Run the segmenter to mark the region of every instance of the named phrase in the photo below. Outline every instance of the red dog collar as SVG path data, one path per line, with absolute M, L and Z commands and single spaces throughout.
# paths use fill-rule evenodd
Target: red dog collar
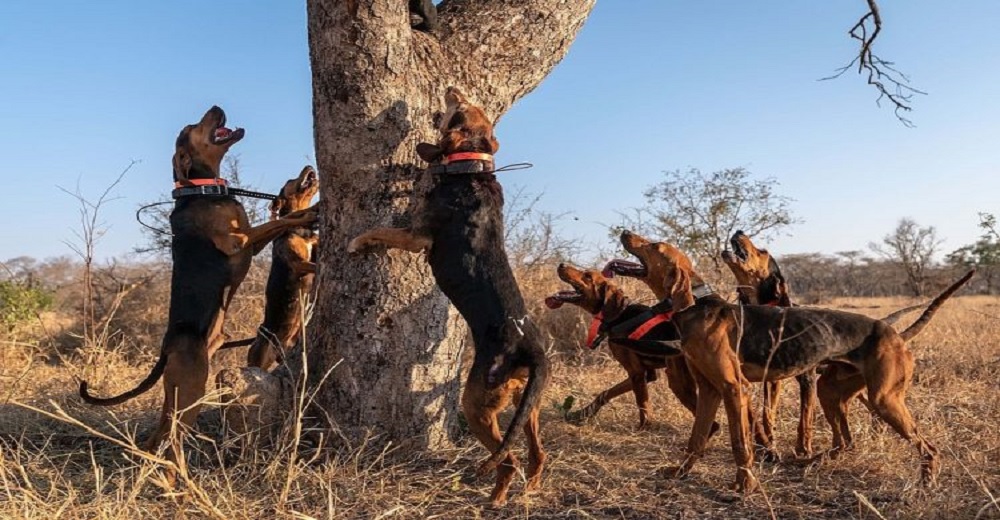
M 448 164 L 453 162 L 477 160 L 491 162 L 493 161 L 493 155 L 487 153 L 465 152 L 450 154 L 445 157 L 443 163 Z
M 222 178 L 213 178 L 209 179 L 188 179 L 183 182 L 175 182 L 175 188 L 181 188 L 193 186 L 227 186 L 227 181 Z
M 658 325 L 665 322 L 669 322 L 673 314 L 672 310 L 654 316 L 642 324 L 629 334 L 628 339 L 637 340 L 643 337 Z

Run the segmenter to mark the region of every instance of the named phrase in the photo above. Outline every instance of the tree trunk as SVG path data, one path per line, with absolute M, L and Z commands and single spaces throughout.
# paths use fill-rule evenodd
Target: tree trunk
M 460 356 L 466 337 L 465 323 L 436 287 L 423 255 L 397 251 L 346 254 L 349 239 L 375 226 L 404 225 L 415 172 L 422 168 L 415 151 L 416 143 L 438 141 L 432 117 L 443 108 L 443 92 L 448 85 L 458 86 L 495 119 L 536 86 L 563 57 L 591 9 L 595 0 L 446 0 L 439 5 L 441 29 L 436 36 L 411 30 L 406 0 L 308 0 L 308 21 L 313 79 L 315 138 L 323 202 L 317 304 L 308 343 L 312 380 L 340 361 L 316 398 L 345 435 L 356 437 L 369 428 L 383 441 L 403 443 L 416 449 L 449 447 L 458 409 Z

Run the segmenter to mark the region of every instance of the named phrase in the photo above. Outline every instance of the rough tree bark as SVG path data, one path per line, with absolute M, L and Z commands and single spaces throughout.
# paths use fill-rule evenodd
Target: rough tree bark
M 435 36 L 410 29 L 406 0 L 308 0 L 308 19 L 314 94 L 315 142 L 324 203 L 317 304 L 308 344 L 312 377 L 343 360 L 316 396 L 319 403 L 348 437 L 369 429 L 390 441 L 419 449 L 449 446 L 458 408 L 460 355 L 466 334 L 464 322 L 438 290 L 422 256 L 398 251 L 348 255 L 345 250 L 350 238 L 374 226 L 398 225 L 404 221 L 415 171 L 422 168 L 414 148 L 419 141 L 437 142 L 432 117 L 443 108 L 443 92 L 448 85 L 459 86 L 495 120 L 520 98 L 534 89 L 563 57 L 594 4 L 594 0 L 446 0 L 439 5 L 441 29 Z

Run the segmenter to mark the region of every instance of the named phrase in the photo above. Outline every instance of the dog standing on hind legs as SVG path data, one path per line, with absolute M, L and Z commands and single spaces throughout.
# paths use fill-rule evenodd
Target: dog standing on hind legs
M 272 260 L 265 293 L 265 307 L 264 318 L 253 344 L 248 352 L 247 362 L 248 366 L 269 370 L 283 359 L 284 354 L 298 341 L 302 326 L 303 308 L 305 297 L 311 289 L 316 269 L 313 259 L 319 236 L 309 226 L 297 226 L 288 229 L 272 243 Z M 282 219 L 295 212 L 306 209 L 319 190 L 318 173 L 310 166 L 306 166 L 297 178 L 288 180 L 270 206 L 272 220 Z
M 467 322 L 472 332 L 475 351 L 473 363 L 462 394 L 462 407 L 470 430 L 492 454 L 477 470 L 480 475 L 496 470 L 496 483 L 490 499 L 494 506 L 504 505 L 519 462 L 510 449 L 518 429 L 523 429 L 530 445 L 526 492 L 539 487 L 546 456 L 542 448 L 539 429 L 539 400 L 549 378 L 549 365 L 541 346 L 541 336 L 535 324 L 528 318 L 526 308 L 504 250 L 503 195 L 494 173 L 493 155 L 499 146 L 493 134 L 493 126 L 482 109 L 469 103 L 463 93 L 453 86 L 445 94 L 446 110 L 440 120 L 440 139 L 437 145 L 420 143 L 416 152 L 431 165 L 423 174 L 431 177 L 431 188 L 422 199 L 414 200 L 413 225 L 409 228 L 379 228 L 368 231 L 352 240 L 347 249 L 352 253 L 378 245 L 415 252 L 425 252 L 437 284 Z M 513 401 L 518 401 L 515 414 L 505 434 L 501 436 L 497 415 Z
M 225 182 L 219 175 L 222 158 L 231 146 L 244 137 L 244 129 L 231 130 L 225 126 L 226 116 L 221 108 L 212 106 L 199 122 L 184 127 L 176 140 L 173 166 L 175 207 L 170 216 L 172 237 L 171 248 L 173 263 L 168 321 L 159 359 L 147 377 L 136 387 L 115 397 L 99 398 L 90 395 L 87 381 L 80 382 L 80 395 L 87 404 L 106 406 L 122 403 L 150 389 L 162 375 L 164 382 L 164 400 L 158 425 L 144 444 L 145 450 L 154 451 L 168 438 L 176 413 L 183 427 L 191 427 L 196 420 L 205 391 L 211 355 L 223 344 L 222 327 L 226 311 L 247 273 L 253 256 L 258 253 L 272 240 L 292 227 L 308 225 L 317 219 L 313 210 L 294 212 L 283 219 L 251 227 L 242 204 L 228 193 Z M 167 457 L 176 463 L 178 456 L 171 443 Z M 172 485 L 177 477 L 169 468 L 166 472 L 167 481 Z

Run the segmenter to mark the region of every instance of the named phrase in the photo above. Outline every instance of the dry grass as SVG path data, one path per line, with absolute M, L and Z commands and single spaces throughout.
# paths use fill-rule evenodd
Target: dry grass
M 0 360 L 0 418 L 0 517 L 5 518 L 375 518 L 769 518 L 904 518 L 1000 518 L 1000 505 L 990 505 L 1000 489 L 1000 298 L 964 297 L 950 302 L 911 346 L 918 360 L 917 376 L 908 401 L 925 435 L 942 451 L 944 462 L 938 488 L 926 490 L 917 485 L 918 461 L 915 451 L 856 405 L 850 419 L 859 446 L 840 459 L 804 464 L 789 462 L 758 465 L 757 472 L 765 491 L 743 498 L 726 490 L 735 473 L 727 439 L 715 438 L 706 457 L 685 480 L 667 481 L 657 477 L 654 469 L 680 460 L 692 420 L 661 382 L 653 383 L 654 425 L 650 431 L 636 431 L 637 414 L 629 394 L 607 406 L 595 422 L 578 428 L 562 422 L 557 405 L 572 394 L 580 407 L 602 389 L 623 378 L 623 372 L 603 352 L 555 354 L 555 376 L 543 410 L 543 436 L 550 458 L 542 492 L 526 497 L 516 494 L 504 510 L 485 509 L 489 483 L 465 484 L 461 479 L 486 453 L 469 438 L 456 450 L 432 456 L 385 450 L 376 435 L 364 445 L 321 453 L 305 450 L 293 462 L 287 449 L 229 460 L 210 438 L 218 427 L 207 413 L 191 458 L 191 482 L 208 503 L 189 493 L 165 498 L 155 483 L 155 465 L 106 440 L 12 404 L 15 400 L 51 410 L 50 400 L 101 432 L 117 437 L 116 431 L 150 427 L 159 404 L 157 389 L 128 404 L 110 409 L 84 407 L 74 395 L 81 357 L 55 365 L 12 345 L 5 345 Z M 143 376 L 153 360 L 134 360 L 113 352 L 85 352 L 94 382 L 104 393 L 123 389 Z M 777 427 L 779 446 L 789 458 L 795 435 L 795 385 L 788 385 Z M 856 299 L 834 302 L 836 306 L 878 317 L 908 302 L 901 299 Z M 819 414 L 816 447 L 830 446 L 828 429 Z M 558 320 L 576 320 L 582 332 L 583 318 L 564 308 Z

